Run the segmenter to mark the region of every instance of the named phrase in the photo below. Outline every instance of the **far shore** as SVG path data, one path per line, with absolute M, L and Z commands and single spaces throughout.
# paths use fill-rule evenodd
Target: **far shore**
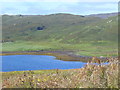
M 56 58 L 57 59 L 67 61 L 78 61 L 87 62 L 92 60 L 92 56 L 81 56 L 73 54 L 73 51 L 44 51 L 40 50 L 42 51 L 14 51 L 10 52 L 12 51 L 8 52 L 10 51 L 6 52 L 0 52 L 0 55 L 44 55 L 55 56 Z M 101 57 L 103 58 L 97 57 L 98 58 L 102 61 L 103 61 L 103 62 L 107 60 L 107 57 Z

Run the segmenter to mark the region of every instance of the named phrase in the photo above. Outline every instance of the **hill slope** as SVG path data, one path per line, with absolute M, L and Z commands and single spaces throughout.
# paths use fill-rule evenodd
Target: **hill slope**
M 3 51 L 24 51 L 43 50 L 51 50 L 49 51 L 56 50 L 60 50 L 64 51 L 68 50 L 75 51 L 76 54 L 83 55 L 89 55 L 87 56 L 95 55 L 99 55 L 97 56 L 103 55 L 105 56 L 109 54 L 110 55 L 117 55 L 117 51 L 118 51 L 117 47 L 118 35 L 118 18 L 115 14 L 110 17 L 106 18 L 102 18 L 94 16 L 84 16 L 68 14 L 58 13 L 59 14 L 43 15 L 3 15 L 2 18 L 3 23 L 2 28 L 3 28 L 2 33 Z
M 10 16 L 4 15 L 3 18 L 3 40 L 14 40 L 12 41 L 21 40 L 39 41 L 43 41 L 45 40 L 50 41 L 55 40 L 61 42 L 79 43 L 81 41 L 95 41 L 102 40 L 117 41 L 117 16 L 110 17 L 106 19 L 98 18 L 100 17 L 96 17 L 90 16 L 92 17 L 86 17 L 77 15 L 67 14 L 51 14 L 53 15 L 49 15 L 41 16 L 43 15 L 32 16 L 28 15 L 24 16 L 22 15 Z

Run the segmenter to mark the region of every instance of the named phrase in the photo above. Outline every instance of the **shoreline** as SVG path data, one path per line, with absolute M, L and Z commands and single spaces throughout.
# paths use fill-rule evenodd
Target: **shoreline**
M 0 71 L 0 73 L 1 73 L 14 72 L 25 72 L 36 71 L 34 72 L 41 71 L 51 71 L 56 70 L 54 71 L 59 70 L 65 71 L 68 70 L 80 70 L 81 68 L 85 68 L 83 67 L 79 68 L 75 68 L 69 69 L 47 69 L 35 70 L 27 70 L 15 71 Z
M 92 56 L 84 56 L 76 55 L 72 52 L 74 51 L 12 51 L 12 52 L 10 51 L 6 52 L 8 51 L 4 52 L 0 52 L 0 55 L 3 55 L 1 56 L 6 55 L 26 55 L 24 54 L 29 55 L 45 55 L 54 56 L 57 58 L 55 59 L 66 61 L 78 61 L 87 62 L 92 60 Z M 102 57 L 104 58 L 96 57 L 98 58 L 103 61 L 103 62 L 107 60 L 107 57 Z

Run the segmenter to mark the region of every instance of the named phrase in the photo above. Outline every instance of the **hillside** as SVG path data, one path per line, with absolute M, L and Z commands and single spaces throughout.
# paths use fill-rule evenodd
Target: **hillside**
M 90 17 L 76 15 L 68 14 L 52 14 L 50 15 L 37 15 L 33 16 L 29 15 L 19 15 L 13 16 L 3 15 L 3 19 L 2 17 L 3 23 L 3 40 L 7 41 L 11 40 L 15 41 L 17 40 L 21 40 L 40 41 L 45 41 L 43 40 L 52 41 L 57 41 L 61 42 L 78 43 L 81 41 L 97 41 L 106 40 L 113 41 L 117 41 L 117 16 L 110 17 L 106 19 L 104 19 L 97 17 L 92 16 Z
M 113 16 L 118 16 L 116 15 L 120 14 L 120 12 L 116 13 L 118 12 L 114 13 L 109 13 L 97 14 L 86 15 L 86 16 L 91 17 L 91 16 L 94 17 L 99 17 L 105 19 L 106 19 Z
M 59 14 L 43 15 L 3 15 L 2 18 L 3 23 L 2 24 L 2 37 L 3 47 L 3 51 L 19 51 L 44 50 L 68 50 L 85 52 L 83 55 L 89 55 L 88 52 L 89 53 L 94 52 L 99 54 L 97 55 L 101 55 L 100 52 L 104 53 L 103 52 L 103 50 L 107 50 L 106 51 L 105 53 L 112 52 L 112 55 L 116 53 L 117 49 L 118 33 L 118 18 L 116 14 L 112 15 L 107 18 L 103 18 L 94 16 L 93 15 L 89 16 L 75 15 L 70 14 L 58 13 Z M 90 54 L 90 55 L 94 55 L 95 54 Z M 80 54 L 82 53 L 78 53 L 76 54 Z M 86 49 L 87 50 L 87 54 L 86 51 Z

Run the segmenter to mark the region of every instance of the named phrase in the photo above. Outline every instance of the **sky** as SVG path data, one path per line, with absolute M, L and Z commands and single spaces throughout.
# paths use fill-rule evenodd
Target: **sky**
M 9 0 L 9 3 L 8 0 L 0 0 L 0 14 L 6 14 L 15 15 L 19 14 L 28 15 L 45 15 L 59 13 L 68 13 L 78 15 L 87 15 L 92 14 L 105 13 L 118 12 L 118 0 L 81 0 L 83 1 L 79 0 Z

